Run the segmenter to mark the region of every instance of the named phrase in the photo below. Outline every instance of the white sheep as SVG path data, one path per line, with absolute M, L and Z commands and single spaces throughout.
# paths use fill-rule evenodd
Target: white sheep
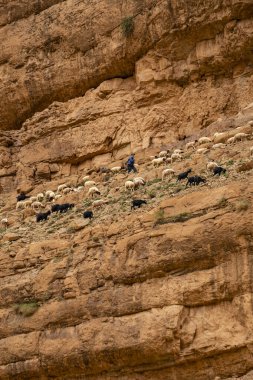
M 63 189 L 62 192 L 64 195 L 65 195 L 71 192 L 73 190 L 71 189 L 73 188 L 67 187 Z
M 244 133 L 240 132 L 242 133 L 238 133 L 234 136 L 234 140 L 235 142 L 238 141 L 244 141 L 242 140 L 249 138 L 247 137 L 251 137 L 249 136 L 251 135 Z
M 44 198 L 44 194 L 43 193 L 39 193 L 38 195 L 37 193 L 37 201 L 42 202 Z
M 30 200 L 33 202 L 37 201 L 37 197 L 36 196 L 32 196 L 31 195 Z
M 208 162 L 206 166 L 207 170 L 208 170 L 212 171 L 214 168 L 219 166 L 216 162 L 212 161 Z
M 135 188 L 139 188 L 137 187 L 143 186 L 145 185 L 145 181 L 141 178 L 134 178 L 133 180 Z
M 160 157 L 158 158 L 165 157 L 166 157 L 168 152 L 166 151 L 161 151 L 158 156 Z
M 24 201 L 21 201 L 17 202 L 16 206 L 16 210 L 23 209 L 25 208 L 25 202 Z
M 89 176 L 88 174 L 86 177 L 85 175 L 82 179 L 84 183 L 85 182 L 88 181 L 90 177 Z
M 206 137 L 202 137 L 200 138 L 199 138 L 198 142 L 200 145 L 203 144 L 212 142 L 212 140 L 210 138 Z
M 193 141 L 186 143 L 185 147 L 187 151 L 188 150 L 191 148 L 195 149 L 195 146 L 196 142 L 194 141 Z
M 118 173 L 121 171 L 121 168 L 122 170 L 121 166 L 117 166 L 115 167 L 114 167 L 110 169 L 112 173 L 115 173 L 113 174 Z
M 26 200 L 24 202 L 25 208 L 27 208 L 31 207 L 31 206 L 33 202 L 31 199 Z
M 228 132 L 216 132 L 213 136 L 213 143 L 225 143 L 228 137 Z
M 39 201 L 36 201 L 32 203 L 31 206 L 33 209 L 44 208 L 43 204 Z
M 217 149 L 221 148 L 225 148 L 226 146 L 226 144 L 222 143 L 217 143 L 213 145 L 212 148 Z
M 1 223 L 7 230 L 7 228 L 9 224 L 8 219 L 7 218 L 3 218 L 1 221 Z
M 146 183 L 146 182 L 143 177 L 136 177 L 135 180 L 138 180 L 136 179 L 141 180 L 145 185 Z M 133 181 L 134 181 L 134 180 L 133 179 Z
M 182 156 L 178 153 L 173 153 L 171 156 L 171 162 L 173 162 L 173 160 L 177 160 L 181 161 L 182 160 Z
M 100 200 L 96 200 L 92 202 L 92 207 L 94 208 L 102 206 L 102 205 L 107 203 L 107 202 L 106 200 L 98 199 Z
M 200 154 L 204 154 L 209 151 L 208 150 L 207 148 L 206 148 L 200 148 L 196 150 L 196 153 Z
M 86 181 L 84 184 L 85 187 L 95 186 L 96 184 L 96 182 L 94 181 Z
M 228 132 L 215 132 L 215 134 L 213 136 L 213 142 L 216 143 L 224 143 L 228 137 Z
M 224 132 L 215 132 L 213 136 L 215 137 L 219 137 L 224 135 Z
M 46 191 L 45 195 L 46 199 L 50 201 L 54 199 L 55 199 L 55 193 L 53 191 L 49 190 L 47 191 Z
M 175 154 L 179 154 L 183 153 L 183 150 L 181 149 L 175 149 L 173 153 Z
M 163 181 L 165 177 L 170 176 L 175 174 L 175 171 L 172 169 L 168 168 L 168 169 L 163 170 L 162 175 L 162 179 Z
M 68 187 L 67 184 L 62 184 L 58 186 L 57 191 L 58 192 L 62 192 L 63 189 Z
M 126 192 L 128 190 L 134 191 L 135 185 L 133 181 L 131 181 L 129 180 L 125 182 L 125 188 Z
M 62 195 L 60 194 L 56 194 L 55 196 L 55 200 L 56 200 L 62 197 Z
M 171 163 L 172 161 L 171 157 L 166 157 L 165 162 L 166 163 Z
M 74 192 L 81 192 L 84 188 L 84 186 L 78 186 L 78 187 L 73 189 Z
M 156 167 L 160 166 L 161 165 L 165 162 L 165 157 L 158 157 L 160 158 L 156 158 L 152 160 L 153 166 Z
M 235 140 L 234 136 L 232 137 L 230 137 L 227 141 L 228 144 L 231 144 L 235 142 Z
M 101 193 L 97 187 L 93 186 L 94 187 L 89 188 L 88 194 L 86 195 L 90 196 L 91 194 L 92 198 L 95 194 L 97 194 L 101 195 Z

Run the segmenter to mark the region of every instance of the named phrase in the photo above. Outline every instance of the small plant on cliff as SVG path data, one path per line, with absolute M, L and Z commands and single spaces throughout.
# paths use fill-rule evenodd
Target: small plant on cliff
M 84 206 L 87 207 L 91 206 L 92 202 L 91 200 L 84 200 L 83 203 Z
M 154 214 L 154 221 L 155 225 L 162 224 L 164 224 L 165 219 L 164 214 L 164 209 L 161 209 L 161 208 L 157 210 Z
M 160 178 L 155 178 L 147 182 L 147 186 L 149 186 L 162 181 Z
M 223 197 L 218 201 L 217 206 L 219 208 L 223 208 L 229 205 L 227 204 L 229 203 L 227 199 L 224 197 Z
M 192 218 L 193 218 L 194 215 L 191 213 L 183 212 L 185 213 L 181 213 L 177 215 L 173 216 L 168 219 L 168 222 L 173 223 L 183 222 L 188 220 Z
M 21 315 L 25 317 L 28 317 L 32 315 L 36 312 L 39 307 L 38 303 L 36 302 L 26 302 L 28 303 L 24 303 L 16 304 L 14 309 L 16 313 Z
M 152 199 L 156 197 L 156 192 L 153 190 L 148 190 L 147 193 L 150 199 L 151 198 Z
M 236 205 L 236 211 L 240 212 L 241 211 L 245 211 L 250 207 L 250 203 L 249 200 L 245 199 L 241 199 Z
M 126 17 L 122 20 L 121 24 L 122 34 L 127 38 L 131 36 L 133 34 L 134 30 L 134 20 L 132 16 L 128 17 Z

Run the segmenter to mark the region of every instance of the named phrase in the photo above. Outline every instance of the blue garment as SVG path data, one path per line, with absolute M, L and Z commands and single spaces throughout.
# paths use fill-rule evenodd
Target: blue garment
M 133 166 L 135 161 L 134 156 L 130 156 L 127 162 L 127 163 L 129 166 Z

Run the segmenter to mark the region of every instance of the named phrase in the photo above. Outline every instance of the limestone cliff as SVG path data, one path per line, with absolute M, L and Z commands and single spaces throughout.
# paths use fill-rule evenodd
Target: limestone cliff
M 9 220 L 0 231 L 0 379 L 45 379 L 198 380 L 231 379 L 235 376 L 247 380 L 253 379 L 252 244 L 252 159 L 250 155 L 252 128 L 248 122 L 253 120 L 253 0 L 24 0 L 0 1 L 0 216 Z M 59 202 L 74 202 L 77 208 L 63 215 L 52 215 L 48 221 L 38 226 L 34 221 L 34 211 L 29 207 L 21 211 L 15 209 L 16 191 L 25 191 L 31 196 L 50 189 L 56 191 L 58 185 L 64 183 L 76 189 L 87 172 L 97 184 L 106 203 L 102 209 L 94 211 L 95 219 L 89 223 L 82 219 L 82 212 L 92 205 L 85 191 L 65 195 Z M 177 173 L 191 167 L 195 174 L 206 175 L 208 182 L 202 188 L 188 189 L 172 180 L 165 183 L 160 181 L 162 169 L 153 167 L 150 157 L 164 148 L 171 149 L 184 148 L 183 160 L 172 165 Z M 136 152 L 140 175 L 146 178 L 146 186 L 135 191 L 133 197 L 146 198 L 149 204 L 140 210 L 130 211 L 131 196 L 124 191 L 124 181 L 132 176 L 100 173 L 98 168 L 122 164 L 130 152 Z M 247 133 L 247 139 L 215 150 L 210 143 L 205 145 L 207 155 L 185 150 L 185 143 L 204 135 L 210 136 L 222 130 L 232 136 L 238 132 Z M 206 161 L 214 159 L 227 168 L 227 175 L 216 180 L 206 170 Z M 131 34 L 123 33 L 127 20 L 131 25 Z

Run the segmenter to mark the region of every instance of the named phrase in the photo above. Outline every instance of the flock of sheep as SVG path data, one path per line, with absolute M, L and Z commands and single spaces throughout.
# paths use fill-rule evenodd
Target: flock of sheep
M 36 221 L 47 220 L 48 215 L 52 212 L 64 212 L 73 207 L 73 204 L 64 204 L 60 205 L 55 202 L 71 192 L 81 192 L 87 189 L 87 196 L 93 198 L 102 194 L 97 186 L 96 182 L 90 179 L 90 176 L 86 175 L 82 180 L 82 184 L 76 187 L 71 187 L 64 183 L 58 186 L 57 191 L 48 190 L 44 193 L 40 193 L 35 196 L 28 196 L 22 193 L 17 196 L 16 210 L 20 210 L 30 208 L 35 211 L 39 211 L 43 208 L 51 206 L 51 210 L 41 213 L 36 214 Z M 226 147 L 226 144 L 232 144 L 244 140 L 252 138 L 253 126 L 253 120 L 247 124 L 252 128 L 251 133 L 245 133 L 240 131 L 240 127 L 232 131 L 234 136 L 228 138 L 228 132 L 215 133 L 212 137 L 202 137 L 197 140 L 185 144 L 185 153 L 190 150 L 200 154 L 206 153 L 210 149 L 220 149 Z M 157 156 L 151 156 L 151 163 L 155 168 L 164 165 L 171 164 L 175 161 L 182 161 L 184 149 L 176 149 L 172 152 L 165 150 L 161 151 Z M 206 182 L 206 179 L 199 176 L 188 177 L 192 169 L 188 170 L 177 175 L 177 181 L 187 180 L 186 186 L 198 185 L 202 182 Z M 143 177 L 139 176 L 125 182 L 125 191 L 129 191 L 133 192 L 141 186 L 145 186 L 146 182 Z M 214 175 L 219 175 L 226 172 L 226 169 L 220 166 L 214 161 L 207 162 L 207 170 L 212 171 Z M 172 177 L 176 175 L 175 171 L 171 168 L 165 168 L 162 172 L 162 182 L 168 177 Z M 124 166 L 116 166 L 104 171 L 109 172 L 114 175 L 126 170 Z M 92 201 L 92 208 L 99 207 L 109 202 L 105 199 L 97 199 Z M 132 208 L 139 207 L 147 201 L 141 200 L 133 200 Z M 0 222 L 7 227 L 8 219 L 4 218 Z M 253 145 L 249 151 L 250 157 L 253 157 Z M 86 211 L 83 216 L 88 212 L 89 217 L 93 216 L 93 212 Z M 200 147 L 204 144 L 208 145 L 208 147 Z

